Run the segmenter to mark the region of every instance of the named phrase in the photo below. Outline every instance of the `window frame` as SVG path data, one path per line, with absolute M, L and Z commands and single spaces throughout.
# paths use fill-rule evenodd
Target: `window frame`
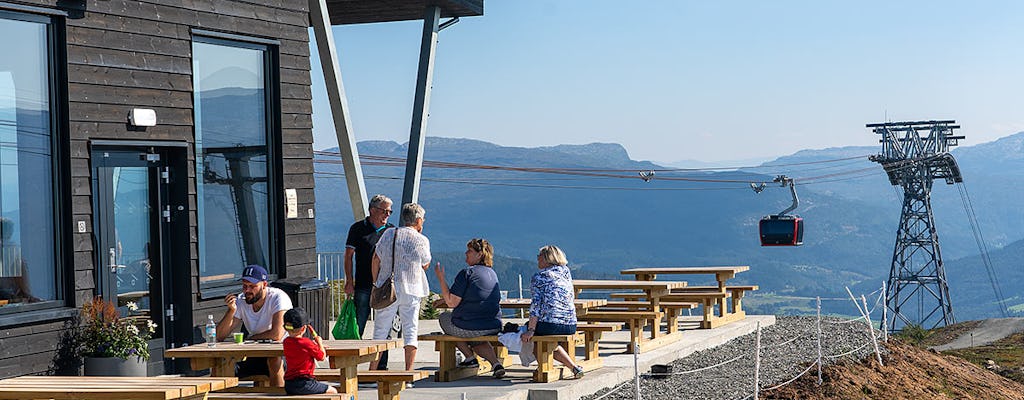
M 281 139 L 282 135 L 281 126 L 279 41 L 268 39 L 192 28 L 192 43 L 202 43 L 263 51 L 264 84 L 267 163 L 267 201 L 268 213 L 267 217 L 268 229 L 268 265 L 264 266 L 268 271 L 269 279 L 273 280 L 284 275 L 282 271 L 285 265 L 285 252 L 277 248 L 276 244 L 284 243 L 283 196 L 276 195 L 283 192 L 283 162 L 280 157 Z M 201 264 L 202 260 L 197 253 L 196 268 L 197 280 L 200 280 L 198 290 L 200 300 L 219 298 L 238 291 L 239 278 L 233 278 L 202 282 Z M 202 238 L 198 235 L 198 225 L 204 223 L 197 216 L 197 249 Z M 201 184 L 201 177 L 196 169 L 196 186 Z M 194 148 L 197 169 L 200 152 Z M 192 66 L 197 62 L 193 53 Z M 197 130 L 193 125 L 193 139 Z
M 73 252 L 68 247 L 74 243 L 73 233 L 69 228 L 72 224 L 72 203 L 68 186 L 71 180 L 70 163 L 70 154 L 68 110 L 65 102 L 67 98 L 66 43 L 65 13 L 58 10 L 10 4 L 0 2 L 0 20 L 10 20 L 43 24 L 46 28 L 47 80 L 49 91 L 50 153 L 51 183 L 53 255 L 54 264 L 52 268 L 53 278 L 54 299 L 15 307 L 0 307 L 0 327 L 67 318 L 77 314 L 77 310 L 69 303 L 75 296 L 74 272 L 68 269 L 74 267 Z

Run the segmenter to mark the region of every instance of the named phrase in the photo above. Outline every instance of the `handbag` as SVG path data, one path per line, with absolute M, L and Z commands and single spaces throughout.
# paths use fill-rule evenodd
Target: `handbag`
M 361 339 L 358 328 L 355 304 L 352 299 L 346 299 L 338 316 L 337 321 L 332 330 L 333 338 L 341 340 L 356 340 Z
M 398 232 L 398 228 L 394 228 L 395 232 L 392 243 L 391 274 L 387 281 L 379 287 L 374 286 L 371 291 L 370 300 L 370 304 L 371 308 L 378 310 L 389 306 L 396 302 L 397 298 L 394 285 L 395 259 L 395 247 L 397 240 Z

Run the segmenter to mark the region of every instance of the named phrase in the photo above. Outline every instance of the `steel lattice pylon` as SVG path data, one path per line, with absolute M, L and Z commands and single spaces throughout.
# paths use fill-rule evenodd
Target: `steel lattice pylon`
M 957 145 L 962 136 L 953 136 L 953 130 L 960 127 L 952 120 L 938 121 L 892 122 L 866 125 L 881 136 L 882 153 L 870 157 L 871 161 L 878 162 L 886 171 L 891 184 L 902 187 L 904 195 L 899 226 L 897 232 L 887 287 L 886 306 L 889 311 L 889 330 L 898 331 L 908 324 L 916 324 L 928 329 L 955 323 L 930 200 L 932 184 L 935 179 L 943 179 L 948 184 L 963 182 L 956 160 L 948 153 L 950 148 Z M 914 299 L 918 300 L 916 318 L 913 313 Z

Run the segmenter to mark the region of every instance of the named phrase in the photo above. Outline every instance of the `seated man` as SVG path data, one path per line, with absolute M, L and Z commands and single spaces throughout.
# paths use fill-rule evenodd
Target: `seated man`
M 283 319 L 284 313 L 292 307 L 291 300 L 284 291 L 268 286 L 266 269 L 257 265 L 251 265 L 244 268 L 242 279 L 242 293 L 229 295 L 224 299 L 228 309 L 217 325 L 217 341 L 222 341 L 229 337 L 240 323 L 249 334 L 248 339 L 257 340 L 266 339 L 280 341 L 285 335 Z M 248 357 L 248 359 L 237 364 L 236 376 L 242 377 L 256 375 L 268 375 L 272 386 L 284 387 L 284 371 L 281 357 L 261 358 Z M 238 304 L 238 300 L 243 300 L 245 304 Z

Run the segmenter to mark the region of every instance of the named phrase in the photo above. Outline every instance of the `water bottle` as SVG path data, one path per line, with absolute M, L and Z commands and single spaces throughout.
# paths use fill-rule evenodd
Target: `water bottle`
M 208 346 L 212 347 L 216 346 L 216 324 L 214 321 L 213 315 L 208 315 L 208 321 L 205 327 L 205 332 Z

